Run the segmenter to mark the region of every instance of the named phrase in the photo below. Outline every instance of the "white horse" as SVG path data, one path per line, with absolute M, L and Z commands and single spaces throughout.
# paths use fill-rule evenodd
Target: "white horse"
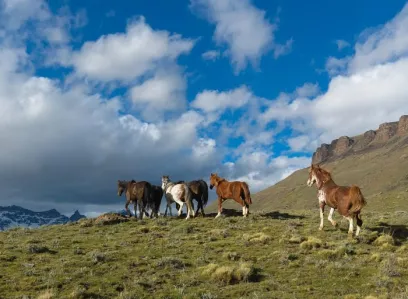
M 167 210 L 170 210 L 171 217 L 172 215 L 171 203 L 175 202 L 180 205 L 178 212 L 178 216 L 181 215 L 184 203 L 186 203 L 187 207 L 187 215 L 186 219 L 190 219 L 190 214 L 195 217 L 194 207 L 192 201 L 192 194 L 187 184 L 185 183 L 175 183 L 170 181 L 169 176 L 162 176 L 162 187 L 167 203 L 167 204 L 164 216 L 168 215 L 167 214 Z

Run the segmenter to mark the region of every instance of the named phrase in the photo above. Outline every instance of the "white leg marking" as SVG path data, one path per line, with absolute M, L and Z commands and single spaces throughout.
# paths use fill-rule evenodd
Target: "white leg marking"
M 218 214 L 214 217 L 217 218 L 221 216 L 221 213 L 219 211 Z
M 333 217 L 333 214 L 335 210 L 334 208 L 331 208 L 329 214 L 328 219 L 334 227 L 335 225 L 336 227 L 336 222 L 334 221 L 332 217 Z
M 321 219 L 320 223 L 319 230 L 322 230 L 323 228 L 323 224 L 324 218 L 323 220 L 324 216 L 323 210 L 324 209 L 320 208 L 320 221 Z
M 356 236 L 358 236 L 360 232 L 360 226 L 357 225 L 356 234 Z
M 353 233 L 353 218 L 351 217 L 347 217 L 347 218 L 349 221 L 349 228 L 348 233 L 351 234 Z

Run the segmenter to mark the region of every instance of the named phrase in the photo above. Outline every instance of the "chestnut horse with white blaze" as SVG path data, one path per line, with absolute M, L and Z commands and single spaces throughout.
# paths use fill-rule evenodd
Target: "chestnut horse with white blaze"
M 218 213 L 215 218 L 221 216 L 222 210 L 222 202 L 228 199 L 232 199 L 241 205 L 243 213 L 243 217 L 247 217 L 249 212 L 249 205 L 252 204 L 252 201 L 248 185 L 246 182 L 238 181 L 232 181 L 230 182 L 225 179 L 218 176 L 217 173 L 210 173 L 210 189 L 213 189 L 214 185 L 216 188 L 216 192 L 218 196 Z
M 319 230 L 323 229 L 323 216 L 325 205 L 327 205 L 331 208 L 329 213 L 328 218 L 332 225 L 336 227 L 337 223 L 333 219 L 333 214 L 336 209 L 338 210 L 339 214 L 349 220 L 349 228 L 348 233 L 352 235 L 353 233 L 353 220 L 356 218 L 357 227 L 356 232 L 356 236 L 359 235 L 363 222 L 360 214 L 362 209 L 367 203 L 359 187 L 355 185 L 349 186 L 340 186 L 335 183 L 332 178 L 330 172 L 323 169 L 318 165 L 314 167 L 313 163 L 309 169 L 309 176 L 306 184 L 310 187 L 315 183 L 318 190 L 318 198 L 320 210 L 320 223 Z

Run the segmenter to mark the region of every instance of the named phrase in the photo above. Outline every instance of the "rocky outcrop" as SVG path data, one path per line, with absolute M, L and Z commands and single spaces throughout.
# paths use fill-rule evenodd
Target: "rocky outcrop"
M 378 131 L 377 129 L 376 135 L 373 141 L 373 142 L 382 143 L 386 142 L 394 136 L 396 135 L 398 128 L 398 122 L 393 122 L 389 123 L 385 123 L 380 125 Z
M 408 135 L 408 115 L 404 115 L 403 117 L 402 115 L 398 123 L 397 135 L 399 136 L 403 136 Z
M 386 144 L 388 141 L 396 136 L 399 137 L 408 136 L 408 115 L 402 115 L 398 122 L 392 122 L 381 124 L 377 130 L 370 130 L 361 135 L 353 137 L 343 136 L 338 139 L 333 140 L 330 144 L 323 144 L 319 147 L 317 149 L 313 155 L 312 159 L 312 163 L 321 163 L 330 160 L 352 153 L 368 149 L 373 145 L 377 145 Z

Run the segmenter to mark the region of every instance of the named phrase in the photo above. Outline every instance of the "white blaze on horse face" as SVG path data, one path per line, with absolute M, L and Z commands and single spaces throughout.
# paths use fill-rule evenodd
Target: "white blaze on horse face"
M 317 182 L 317 179 L 314 173 L 313 173 L 311 177 L 307 180 L 307 185 L 310 187 L 315 183 Z

